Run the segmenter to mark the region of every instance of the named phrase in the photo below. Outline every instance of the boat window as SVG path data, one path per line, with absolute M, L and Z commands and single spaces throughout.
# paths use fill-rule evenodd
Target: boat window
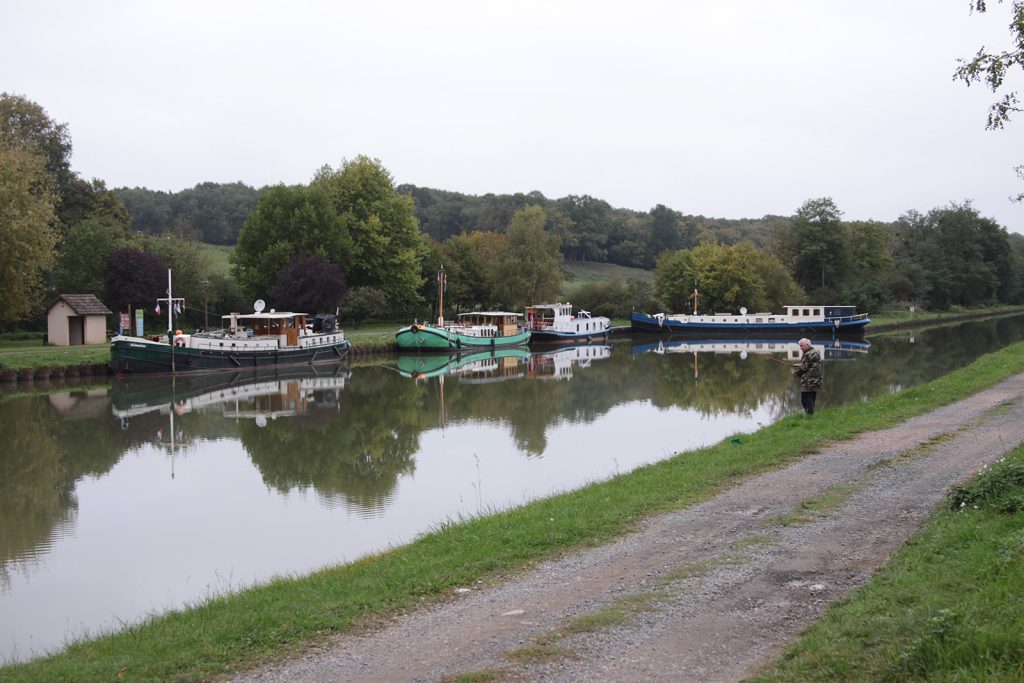
M 803 315 L 805 316 L 809 316 L 810 314 L 810 313 L 809 309 L 803 309 Z
M 820 315 L 820 309 L 814 309 L 813 314 L 816 316 Z
M 755 321 L 757 323 L 761 323 L 763 322 L 763 318 L 756 318 Z

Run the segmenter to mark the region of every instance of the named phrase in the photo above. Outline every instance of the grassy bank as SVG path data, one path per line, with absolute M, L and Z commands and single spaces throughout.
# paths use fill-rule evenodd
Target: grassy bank
M 946 311 L 917 311 L 912 313 L 908 310 L 894 311 L 884 311 L 869 314 L 872 322 L 866 331 L 870 334 L 874 332 L 895 329 L 909 328 L 942 323 L 976 319 L 1024 313 L 1024 306 L 993 306 L 973 309 L 958 309 Z
M 774 666 L 755 679 L 762 683 L 788 681 L 1024 681 L 1024 445 L 960 489 L 954 489 L 944 510 L 930 520 L 925 529 L 900 550 L 873 581 L 833 607 Z
M 16 341 L 0 343 L 0 368 L 18 370 L 30 368 L 51 367 L 66 367 L 87 364 L 101 364 L 110 362 L 110 352 L 108 343 L 65 347 L 61 346 L 44 346 L 40 338 L 33 340 Z
M 110 344 L 81 345 L 77 346 L 54 346 L 44 345 L 38 336 L 32 339 L 0 342 L 0 371 L 4 370 L 17 372 L 30 369 L 53 368 L 67 368 L 85 365 L 106 365 L 110 363 Z M 378 323 L 364 325 L 359 328 L 349 328 L 345 330 L 346 335 L 352 343 L 354 349 L 361 351 L 378 351 L 385 350 L 393 346 L 395 333 L 401 325 L 397 323 Z
M 406 546 L 295 580 L 281 580 L 157 618 L 113 635 L 75 644 L 55 656 L 0 670 L 0 679 L 23 681 L 76 681 L 87 680 L 174 681 L 199 679 L 297 651 L 324 635 L 349 630 L 368 620 L 445 597 L 455 588 L 490 581 L 572 548 L 598 544 L 627 531 L 642 517 L 690 505 L 706 498 L 744 476 L 777 466 L 820 447 L 823 442 L 847 438 L 861 431 L 889 426 L 938 406 L 951 403 L 1024 370 L 1024 342 L 980 358 L 971 365 L 928 384 L 872 400 L 822 411 L 814 420 L 793 415 L 757 432 L 678 456 L 592 486 L 484 517 L 446 525 Z

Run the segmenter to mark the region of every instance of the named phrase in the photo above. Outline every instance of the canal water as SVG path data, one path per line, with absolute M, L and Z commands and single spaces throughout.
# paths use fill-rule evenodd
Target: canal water
M 794 341 L 719 341 L 624 337 L 610 344 L 539 352 L 512 351 L 458 358 L 410 356 L 269 374 L 220 373 L 203 377 L 131 378 L 94 386 L 5 390 L 0 410 L 0 661 L 24 660 L 58 649 L 64 644 L 278 576 L 296 576 L 405 543 L 443 523 L 504 508 L 603 479 L 743 431 L 751 431 L 799 409 L 799 391 L 788 367 L 800 354 Z M 851 402 L 925 382 L 1024 337 L 1024 316 L 842 342 L 815 342 L 826 361 L 820 407 Z

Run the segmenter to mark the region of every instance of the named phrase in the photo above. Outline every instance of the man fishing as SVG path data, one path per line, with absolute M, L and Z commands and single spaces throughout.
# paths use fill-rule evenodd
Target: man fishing
M 807 415 L 813 415 L 817 392 L 823 385 L 823 370 L 819 352 L 813 348 L 809 339 L 801 338 L 798 343 L 802 353 L 801 362 L 792 366 L 792 373 L 800 378 L 801 403 Z

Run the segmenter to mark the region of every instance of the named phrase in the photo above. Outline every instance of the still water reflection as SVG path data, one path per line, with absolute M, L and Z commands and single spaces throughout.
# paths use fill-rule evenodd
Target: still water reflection
M 795 343 L 694 341 L 662 338 L 625 338 L 615 344 L 535 353 L 512 351 L 460 357 L 408 356 L 379 363 L 267 374 L 231 373 L 185 378 L 136 378 L 93 389 L 69 389 L 41 395 L 11 395 L 0 406 L 0 659 L 25 659 L 61 646 L 68 639 L 105 630 L 278 575 L 299 574 L 405 542 L 447 520 L 486 512 L 585 484 L 768 423 L 799 408 L 798 390 L 787 368 L 797 352 Z M 926 381 L 1024 336 L 1024 318 L 1011 318 L 905 335 L 872 337 L 869 342 L 822 343 L 827 384 L 818 405 L 841 404 Z

